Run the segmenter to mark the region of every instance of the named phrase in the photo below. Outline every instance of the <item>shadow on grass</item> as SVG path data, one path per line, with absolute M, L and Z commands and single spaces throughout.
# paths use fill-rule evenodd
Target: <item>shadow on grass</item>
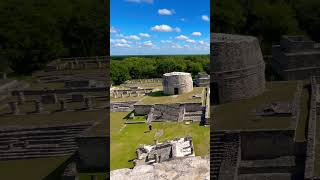
M 67 165 L 74 159 L 74 155 L 71 156 L 71 157 L 64 162 L 52 172 L 46 177 L 42 180 L 62 180 L 62 175 Z
M 152 92 L 148 94 L 148 96 L 155 97 L 169 96 L 171 95 L 167 95 L 162 92 L 164 91 L 154 91 L 156 92 Z

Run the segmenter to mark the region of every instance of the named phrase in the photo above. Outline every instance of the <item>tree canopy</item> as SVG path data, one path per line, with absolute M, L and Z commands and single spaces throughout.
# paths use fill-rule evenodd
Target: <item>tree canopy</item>
M 164 73 L 176 71 L 183 72 L 190 72 L 193 76 L 203 71 L 210 73 L 209 67 L 210 65 L 209 55 L 192 55 L 188 56 L 161 56 L 139 57 L 125 57 L 121 58 L 117 57 L 111 57 L 111 67 L 110 69 L 111 79 L 114 84 L 119 85 L 127 80 L 134 79 L 159 78 L 161 78 Z
M 2 0 L 0 3 L 0 59 L 0 71 L 12 71 L 18 74 L 27 74 L 33 71 L 41 68 L 48 62 L 58 57 L 79 56 L 91 56 L 102 55 L 105 48 L 107 27 L 106 26 L 106 10 L 105 1 L 101 0 L 96 1 L 84 0 L 30 0 L 26 1 L 16 0 Z
M 212 14 L 212 28 L 213 32 L 233 33 L 242 34 L 253 35 L 259 38 L 264 53 L 271 53 L 271 44 L 278 43 L 282 35 L 305 35 L 317 41 L 320 41 L 320 36 L 319 32 L 320 28 L 320 0 L 267 0 L 263 1 L 259 0 L 224 0 L 222 1 L 213 1 L 211 4 Z

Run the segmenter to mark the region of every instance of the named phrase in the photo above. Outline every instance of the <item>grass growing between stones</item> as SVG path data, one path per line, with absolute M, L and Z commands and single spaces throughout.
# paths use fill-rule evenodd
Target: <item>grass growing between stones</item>
M 201 103 L 202 101 L 200 97 L 200 99 L 196 98 L 192 98 L 193 95 L 198 95 L 202 96 L 203 94 L 204 88 L 202 87 L 194 87 L 193 91 L 191 91 L 191 92 L 178 95 L 171 95 L 171 96 L 163 94 L 163 91 L 156 91 L 147 96 L 141 100 L 141 104 L 155 104 L 159 103 L 164 104 L 170 103 L 195 102 Z
M 148 128 L 147 124 L 130 124 L 124 125 L 125 120 L 123 118 L 129 113 L 119 112 L 111 112 L 110 126 L 111 140 L 110 159 L 111 157 L 110 166 L 111 170 L 122 168 L 129 168 L 133 167 L 132 161 L 136 156 L 135 151 L 139 144 L 153 144 L 155 135 L 158 131 L 163 130 L 163 135 L 158 138 L 159 142 L 177 137 L 183 137 L 181 136 L 191 135 L 193 139 L 193 143 L 195 148 L 195 152 L 196 156 L 205 156 L 209 154 L 209 143 L 210 129 L 207 127 L 199 126 L 199 123 L 195 123 L 188 125 L 183 124 L 185 123 L 163 122 L 152 123 L 153 127 L 152 132 L 148 132 Z
M 287 129 L 291 128 L 293 121 L 292 117 L 283 117 L 275 116 L 265 117 L 257 116 L 255 112 L 258 108 L 267 104 L 275 101 L 286 102 L 290 103 L 294 100 L 294 95 L 297 89 L 297 81 L 290 81 L 286 82 L 266 82 L 266 89 L 264 93 L 258 96 L 245 100 L 218 105 L 215 109 L 213 113 L 215 118 L 215 125 L 217 129 L 221 130 L 256 129 Z
M 107 177 L 107 173 L 80 173 L 79 176 L 79 180 L 91 180 L 91 175 L 94 175 L 98 178 L 95 180 L 105 180 Z
M 61 157 L 39 158 L 34 159 L 16 160 L 12 160 L 0 161 L 0 179 L 5 180 L 42 180 L 46 178 L 49 174 L 56 170 L 56 168 L 65 162 L 70 157 L 68 156 L 61 156 Z

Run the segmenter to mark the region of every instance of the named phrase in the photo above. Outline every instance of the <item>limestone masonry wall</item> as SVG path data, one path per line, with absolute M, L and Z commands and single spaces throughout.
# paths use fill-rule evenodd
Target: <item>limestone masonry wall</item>
M 273 158 L 281 156 L 291 156 L 295 155 L 295 151 L 294 134 L 294 130 L 281 130 L 279 131 L 265 131 L 245 132 L 241 132 L 241 155 L 242 159 L 246 160 L 263 159 Z
M 213 89 L 213 93 L 218 93 L 220 103 L 222 103 L 249 98 L 263 93 L 265 88 L 265 76 L 264 74 L 265 66 L 258 40 L 254 37 L 223 34 L 216 33 L 212 34 L 211 43 L 212 41 L 211 48 L 211 83 L 215 83 L 218 87 Z M 215 89 L 219 92 L 214 92 L 214 89 Z
M 180 94 L 189 92 L 193 90 L 193 83 L 192 78 L 190 73 L 178 72 L 174 72 L 170 73 L 167 73 L 163 75 L 163 90 L 164 94 L 172 95 L 176 94 Z M 177 91 L 177 92 L 174 91 L 178 90 Z

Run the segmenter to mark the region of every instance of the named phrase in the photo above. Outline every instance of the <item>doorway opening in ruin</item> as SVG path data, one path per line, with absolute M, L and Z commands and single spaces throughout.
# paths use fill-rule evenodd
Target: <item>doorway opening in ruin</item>
M 213 82 L 211 85 L 213 95 L 210 97 L 212 97 L 211 102 L 213 102 L 213 104 L 219 104 L 220 100 L 219 99 L 219 87 L 217 82 Z
M 178 88 L 174 88 L 174 95 L 177 95 L 179 93 Z

